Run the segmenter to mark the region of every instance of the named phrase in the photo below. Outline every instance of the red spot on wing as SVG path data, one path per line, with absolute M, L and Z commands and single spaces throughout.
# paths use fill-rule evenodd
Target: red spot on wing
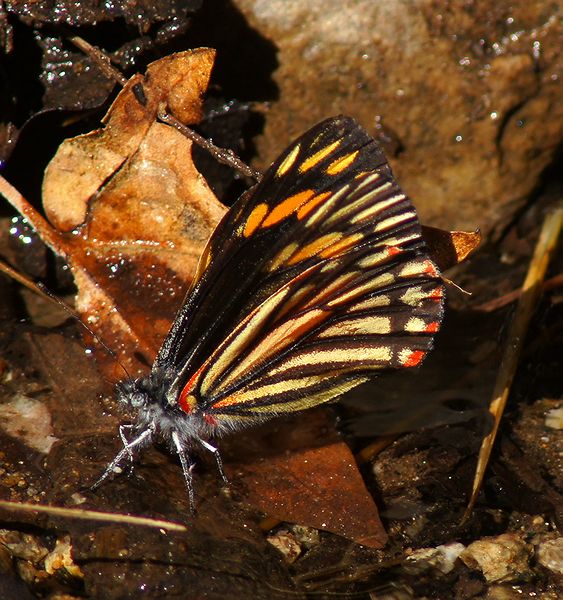
M 387 249 L 387 255 L 389 256 L 393 256 L 398 254 L 402 252 L 402 251 L 399 247 L 395 246 L 389 246 Z
M 413 351 L 405 358 L 402 364 L 406 368 L 418 366 L 424 357 L 426 352 L 420 351 Z
M 188 399 L 195 385 L 197 379 L 203 369 L 205 364 L 196 371 L 188 381 L 182 390 L 180 394 L 178 399 L 178 403 L 181 409 L 188 414 L 192 412 L 195 407 L 195 402 L 191 401 L 191 403 Z
M 424 273 L 425 273 L 433 277 L 438 277 L 439 275 L 437 268 L 432 261 L 428 260 L 425 260 L 423 264 L 424 266 Z
M 439 322 L 435 321 L 427 324 L 424 331 L 428 333 L 435 333 L 438 331 L 439 327 Z
M 210 425 L 212 426 L 216 426 L 217 424 L 217 419 L 214 417 L 210 415 L 204 413 L 203 416 L 204 420 Z

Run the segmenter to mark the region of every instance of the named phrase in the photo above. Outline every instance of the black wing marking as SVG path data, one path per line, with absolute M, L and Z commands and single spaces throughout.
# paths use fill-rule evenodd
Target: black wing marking
M 269 169 L 260 183 L 241 198 L 226 215 L 213 234 L 203 255 L 197 278 L 155 362 L 154 370 L 172 368 L 178 375 L 169 392 L 169 402 L 175 403 L 179 394 L 197 390 L 199 405 L 204 409 L 220 402 L 226 407 L 225 393 L 233 394 L 254 378 L 282 377 L 280 368 L 272 375 L 266 365 L 274 366 L 264 356 L 258 372 L 255 366 L 236 379 L 229 375 L 243 359 L 241 352 L 259 346 L 271 335 L 280 319 L 267 312 L 267 305 L 283 294 L 288 296 L 276 310 L 291 316 L 302 308 L 294 294 L 306 295 L 334 285 L 334 294 L 342 296 L 347 286 L 356 288 L 378 272 L 396 268 L 419 256 L 427 261 L 414 208 L 396 184 L 379 146 L 355 121 L 346 117 L 337 117 L 320 123 L 293 143 Z M 342 314 L 333 311 L 325 327 L 339 325 L 344 339 L 339 346 L 333 338 L 315 341 L 316 346 L 349 347 L 351 332 L 343 325 L 348 307 L 344 302 Z M 255 327 L 253 334 L 240 337 L 245 324 L 255 312 L 268 316 L 269 326 Z M 298 362 L 308 347 L 303 340 L 284 352 Z M 358 367 L 327 369 L 317 360 L 317 371 L 336 375 L 357 371 Z M 431 266 L 420 283 L 436 287 L 437 270 L 430 262 Z M 433 323 L 441 316 L 441 303 L 436 301 L 426 320 Z M 427 350 L 429 336 L 427 332 L 420 346 Z M 237 331 L 238 345 L 227 344 Z M 213 368 L 221 355 L 223 370 Z M 313 334 L 308 331 L 308 344 L 313 343 Z M 231 381 L 229 386 L 219 383 L 227 378 Z M 232 394 L 230 407 L 237 405 Z

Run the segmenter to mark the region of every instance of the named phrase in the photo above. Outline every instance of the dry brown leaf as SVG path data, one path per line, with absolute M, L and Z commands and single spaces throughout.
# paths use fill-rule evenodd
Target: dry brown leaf
M 458 231 L 448 231 L 433 227 L 427 226 L 422 226 L 422 235 L 429 249 L 430 255 L 442 272 L 462 262 L 477 249 L 481 241 L 481 235 L 478 229 L 474 232 Z
M 46 214 L 57 231 L 57 244 L 52 244 L 54 251 L 64 255 L 71 267 L 78 289 L 76 306 L 83 319 L 119 356 L 121 362 L 133 373 L 142 368 L 135 358 L 135 352 L 144 356 L 146 364 L 152 360 L 189 285 L 203 245 L 225 211 L 191 161 L 191 142 L 171 127 L 155 122 L 158 111 L 164 105 L 186 124 L 196 122 L 201 116 L 201 100 L 208 83 L 215 51 L 200 49 L 172 55 L 149 65 L 145 76 L 135 75 L 126 85 L 106 115 L 104 128 L 64 142 L 47 168 L 43 185 L 43 202 Z M 106 374 L 111 377 L 121 376 L 114 361 L 107 361 Z
M 70 231 L 84 223 L 89 202 L 97 197 L 104 186 L 134 154 L 143 142 L 149 128 L 154 124 L 159 109 L 163 103 L 184 124 L 197 123 L 202 117 L 202 97 L 207 88 L 215 54 L 214 50 L 202 48 L 195 50 L 173 54 L 150 64 L 147 68 L 146 75 L 137 74 L 130 79 L 119 94 L 103 120 L 104 128 L 65 141 L 47 168 L 43 184 L 43 207 L 52 225 L 59 231 Z
M 379 518 L 376 506 L 357 468 L 357 464 L 349 448 L 335 431 L 333 416 L 322 408 L 304 413 L 289 420 L 274 422 L 252 433 L 252 448 L 248 442 L 242 441 L 236 454 L 244 457 L 244 461 L 234 465 L 227 465 L 227 470 L 237 488 L 242 488 L 245 501 L 258 508 L 270 518 L 313 527 L 338 534 L 365 546 L 380 548 L 386 543 L 387 535 Z

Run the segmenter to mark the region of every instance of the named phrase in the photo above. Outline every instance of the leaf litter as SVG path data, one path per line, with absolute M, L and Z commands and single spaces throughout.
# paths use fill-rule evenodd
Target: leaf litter
M 128 81 L 103 120 L 103 128 L 64 142 L 46 170 L 43 186 L 43 206 L 48 223 L 20 197 L 14 204 L 54 252 L 63 257 L 71 267 L 77 289 L 75 309 L 92 331 L 117 353 L 120 362 L 133 374 L 147 369 L 190 283 L 202 246 L 226 209 L 219 203 L 191 161 L 191 142 L 171 127 L 155 120 L 163 106 L 186 125 L 196 122 L 201 118 L 201 98 L 209 80 L 214 53 L 208 49 L 175 54 L 150 65 L 145 76 L 137 75 Z M 226 451 L 227 471 L 232 475 L 234 492 L 243 507 L 243 520 L 257 510 L 278 520 L 319 527 L 371 547 L 381 547 L 387 539 L 371 495 L 367 490 L 349 448 L 336 432 L 332 415 L 321 408 L 318 415 L 275 424 L 275 435 L 266 428 L 235 436 L 236 453 Z M 53 488 L 42 501 L 68 506 L 75 491 L 95 478 L 118 444 L 116 409 L 101 384 L 82 390 L 95 376 L 85 359 L 76 345 L 54 333 L 43 335 L 29 334 L 30 346 L 48 380 L 51 391 L 47 403 L 53 413 L 55 435 L 63 440 L 47 458 Z M 134 479 L 118 478 L 95 494 L 85 493 L 88 505 L 182 520 L 188 515 L 179 469 L 164 456 L 150 449 L 145 473 L 145 459 L 139 461 Z M 213 507 L 221 484 L 215 472 L 202 466 L 198 495 L 202 506 L 195 522 L 224 536 L 234 533 L 232 520 Z M 122 376 L 120 369 L 86 333 L 87 343 L 96 349 L 96 359 L 105 377 L 112 380 Z M 143 484 L 170 496 L 169 502 L 139 502 L 136 494 L 144 495 Z M 151 479 L 154 474 L 154 460 L 158 466 L 157 482 Z
M 224 211 L 190 161 L 190 142 L 155 119 L 163 102 L 186 124 L 197 122 L 201 113 L 200 98 L 205 86 L 186 86 L 200 94 L 190 108 L 174 105 L 174 98 L 181 104 L 185 74 L 176 79 L 171 57 L 148 78 L 138 75 L 128 82 L 105 119 L 105 128 L 64 143 L 47 170 L 44 186 L 44 209 L 54 229 L 22 202 L 23 212 L 54 251 L 65 257 L 73 269 L 78 289 L 76 307 L 93 330 L 113 347 L 132 374 L 147 368 L 167 329 L 190 279 L 203 244 Z M 195 548 L 202 539 L 225 539 L 229 534 L 256 545 L 258 533 L 249 534 L 247 504 L 258 508 L 275 520 L 309 524 L 377 548 L 387 539 L 374 505 L 348 449 L 335 432 L 332 417 L 324 408 L 315 415 L 297 418 L 297 422 L 282 422 L 225 440 L 228 473 L 234 481 L 230 497 L 218 493 L 219 481 L 211 466 L 201 465 L 200 510 L 189 539 Z M 117 444 L 115 408 L 96 384 L 85 394 L 83 384 L 96 378 L 95 370 L 83 381 L 57 387 L 55 381 L 71 381 L 83 368 L 69 357 L 80 350 L 61 341 L 55 344 L 56 333 L 38 337 L 30 333 L 31 347 L 40 353 L 54 393 L 48 401 L 56 414 L 62 398 L 72 415 L 54 422 L 56 434 L 66 433 L 66 439 L 46 461 L 54 476 L 52 501 L 67 505 L 87 474 L 92 481 Z M 167 456 L 151 450 L 137 466 L 135 478 L 118 478 L 94 496 L 86 493 L 88 503 L 112 509 L 157 515 L 182 520 L 187 513 L 181 477 Z M 479 242 L 478 234 L 434 232 L 434 241 L 425 236 L 436 259 L 443 269 L 456 264 L 472 251 Z M 80 529 L 58 520 L 59 526 L 76 531 L 76 553 L 86 562 L 94 559 L 107 544 L 87 545 Z M 108 540 L 119 539 L 136 554 L 145 545 L 117 525 L 102 530 Z M 96 352 L 106 378 L 121 377 L 113 361 Z M 203 50 L 198 78 L 209 78 L 212 51 Z M 219 524 L 232 509 L 231 500 L 237 499 L 236 518 L 229 516 L 229 530 Z M 278 584 L 292 587 L 283 569 L 276 575 Z M 161 491 L 152 498 L 142 497 L 147 485 Z M 236 546 L 235 559 L 249 550 Z M 90 403 L 87 413 L 81 413 L 81 403 Z M 167 96 L 167 88 L 176 89 L 177 95 Z M 261 564 L 258 556 L 249 561 L 254 566 Z

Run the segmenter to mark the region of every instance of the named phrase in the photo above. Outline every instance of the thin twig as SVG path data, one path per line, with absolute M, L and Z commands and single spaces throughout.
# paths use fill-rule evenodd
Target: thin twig
M 218 162 L 228 165 L 241 173 L 245 176 L 257 181 L 261 180 L 261 174 L 258 170 L 253 169 L 238 157 L 229 149 L 220 148 L 191 129 L 182 123 L 166 110 L 160 110 L 157 117 L 163 122 L 175 128 L 186 137 L 201 147 L 207 150 Z M 85 40 L 78 36 L 70 36 L 68 39 L 94 61 L 108 78 L 116 81 L 123 87 L 128 82 L 127 78 L 123 76 L 121 72 L 112 65 L 109 57 L 98 48 L 90 44 Z
M 522 295 L 522 289 L 517 289 L 494 299 L 474 307 L 473 310 L 488 312 L 492 312 L 508 305 L 515 301 Z M 545 281 L 542 285 L 542 293 L 556 289 L 563 286 L 563 274 L 559 274 Z
M 98 48 L 92 45 L 79 36 L 71 36 L 67 39 L 72 43 L 97 64 L 106 77 L 114 80 L 123 87 L 127 82 L 127 78 L 117 69 L 112 65 L 109 57 Z
M 541 293 L 543 281 L 551 255 L 554 253 L 563 221 L 563 209 L 559 208 L 546 215 L 522 289 L 514 317 L 509 329 L 503 356 L 498 372 L 489 409 L 494 418 L 493 430 L 484 438 L 481 446 L 476 469 L 471 497 L 462 520 L 464 523 L 470 516 L 483 482 L 484 475 L 492 450 L 517 367 L 519 358 L 534 309 Z
M 220 148 L 211 142 L 183 124 L 172 115 L 162 109 L 158 114 L 158 118 L 163 122 L 175 128 L 186 137 L 209 152 L 218 162 L 225 164 L 237 170 L 245 176 L 260 182 L 262 174 L 245 163 L 229 149 Z
M 37 512 L 61 517 L 95 521 L 119 523 L 163 529 L 171 531 L 179 531 L 184 532 L 188 530 L 187 527 L 181 524 L 165 520 L 134 516 L 115 513 L 107 513 L 99 511 L 82 509 L 75 509 L 43 505 L 38 505 L 30 503 L 23 503 L 0 500 L 0 508 L 13 511 L 30 512 Z

